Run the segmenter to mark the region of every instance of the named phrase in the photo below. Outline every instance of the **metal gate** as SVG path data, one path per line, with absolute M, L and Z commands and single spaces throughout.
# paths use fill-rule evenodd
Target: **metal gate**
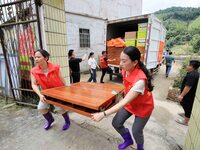
M 37 103 L 38 99 L 37 95 L 33 91 L 31 87 L 30 72 L 31 69 L 34 65 L 34 51 L 37 49 L 42 48 L 41 35 L 40 26 L 39 11 L 39 7 L 42 5 L 40 0 L 1 0 L 0 7 L 0 36 L 4 57 L 6 64 L 6 68 L 10 84 L 10 88 L 12 92 L 13 97 L 16 102 L 26 104 L 32 105 Z

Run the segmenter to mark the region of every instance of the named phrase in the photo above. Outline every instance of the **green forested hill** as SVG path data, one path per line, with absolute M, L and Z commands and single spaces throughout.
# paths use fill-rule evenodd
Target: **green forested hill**
M 190 50 L 191 53 L 191 51 L 195 53 L 200 53 L 200 8 L 190 8 L 176 7 L 173 7 L 162 10 L 155 12 L 155 14 L 163 23 L 167 30 L 166 41 L 166 48 L 168 49 L 172 49 L 179 46 L 183 47 L 188 46 L 188 48 L 185 48 L 184 51 Z
M 170 19 L 175 19 L 177 20 L 189 22 L 196 19 L 199 15 L 200 17 L 200 8 L 196 8 L 186 7 L 188 8 L 180 7 L 170 7 L 172 8 L 168 8 L 164 10 L 161 10 L 154 13 L 160 18 L 158 19 L 160 19 L 164 21 Z

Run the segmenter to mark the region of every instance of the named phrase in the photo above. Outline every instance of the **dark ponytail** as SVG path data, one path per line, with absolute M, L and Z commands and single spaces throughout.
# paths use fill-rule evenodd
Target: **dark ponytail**
M 94 52 L 90 52 L 88 58 L 89 60 L 91 56 L 94 55 Z
M 151 81 L 152 77 L 147 69 L 143 63 L 142 63 L 139 59 L 138 64 L 140 68 L 145 74 L 147 78 L 148 90 L 148 91 L 152 92 L 150 91 L 153 91 L 154 86 L 153 86 Z
M 74 50 L 72 49 L 70 49 L 68 53 L 68 57 L 72 57 Z
M 130 47 L 126 47 L 123 51 L 127 56 L 128 54 L 129 58 L 133 61 L 138 60 L 138 65 L 140 68 L 145 74 L 147 78 L 148 90 L 149 91 L 151 91 L 149 92 L 153 91 L 153 87 L 154 87 L 152 84 L 151 80 L 152 78 L 149 72 L 145 66 L 140 60 L 141 54 L 137 47 L 129 46 Z

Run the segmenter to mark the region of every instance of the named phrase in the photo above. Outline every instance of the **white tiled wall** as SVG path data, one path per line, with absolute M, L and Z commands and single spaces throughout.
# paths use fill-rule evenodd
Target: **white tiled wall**
M 70 83 L 69 72 L 68 58 L 67 51 L 67 38 L 66 33 L 67 35 L 66 28 L 66 20 L 64 8 L 64 0 L 45 0 L 43 1 L 44 5 L 44 20 L 45 34 L 46 40 L 47 50 L 50 54 L 50 61 L 55 64 L 59 64 L 61 68 L 61 72 L 63 77 L 64 77 L 67 84 L 69 84 Z
M 193 106 L 192 113 L 189 124 L 189 127 L 185 143 L 184 150 L 200 150 L 200 79 L 199 81 L 198 88 L 197 88 L 195 100 Z

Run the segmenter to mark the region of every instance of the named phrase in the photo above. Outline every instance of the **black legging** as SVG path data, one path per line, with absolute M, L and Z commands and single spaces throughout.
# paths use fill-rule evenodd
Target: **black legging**
M 185 117 L 190 118 L 191 116 L 193 104 L 193 103 L 192 99 L 191 102 L 184 102 L 184 99 L 181 103 L 181 104 L 183 108 L 185 113 Z
M 107 68 L 102 68 L 102 74 L 100 79 L 100 83 L 103 83 L 103 79 L 107 71 Z
M 142 144 L 143 146 L 144 142 L 143 129 L 150 117 L 151 116 L 144 118 L 140 118 L 142 117 L 135 116 L 135 119 L 133 123 L 132 129 L 132 133 L 135 140 L 137 144 Z M 128 112 L 126 109 L 122 108 L 122 109 L 118 111 L 116 115 L 115 115 L 113 119 L 112 124 L 116 131 L 121 135 L 125 134 L 127 131 L 125 130 L 124 123 L 131 115 L 132 117 L 132 113 Z
M 72 83 L 80 82 L 80 72 L 72 72 L 71 79 L 70 78 L 71 82 Z

